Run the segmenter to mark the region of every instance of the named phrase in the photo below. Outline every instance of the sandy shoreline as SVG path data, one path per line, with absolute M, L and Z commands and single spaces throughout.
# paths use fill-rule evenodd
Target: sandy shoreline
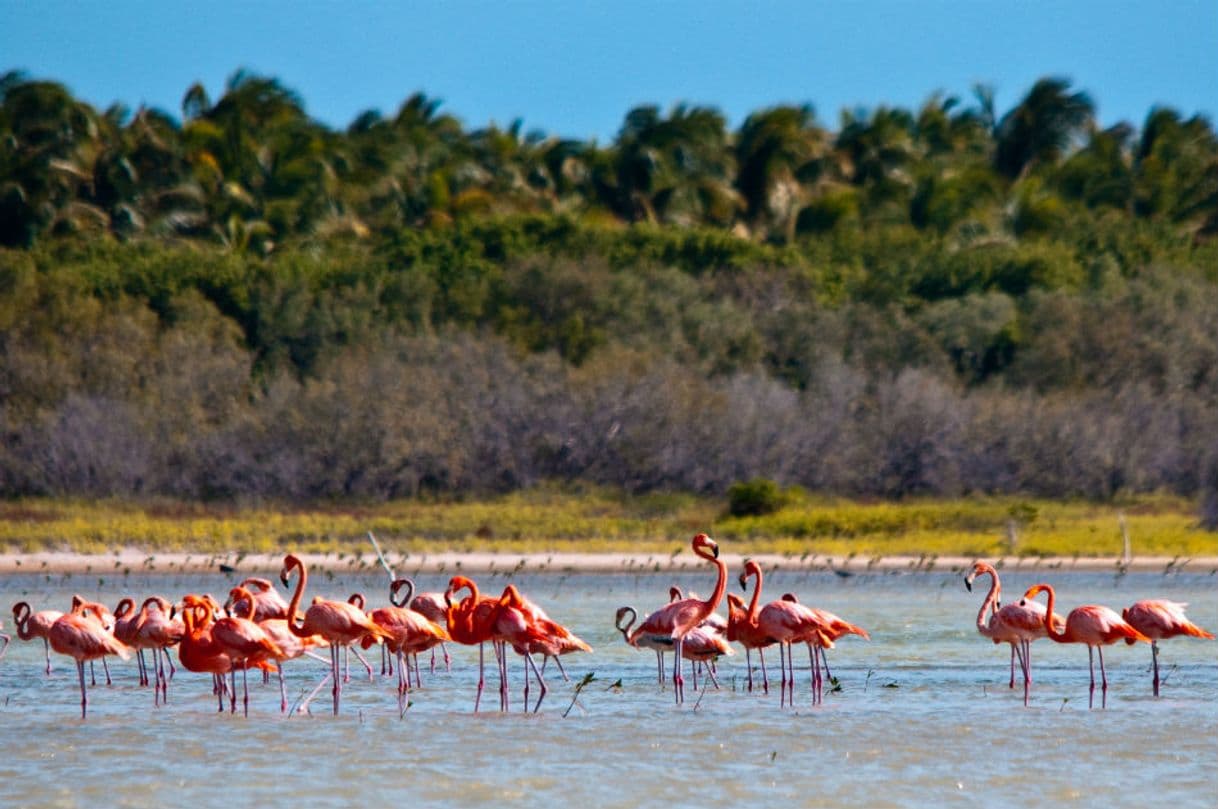
M 578 553 L 448 553 L 387 555 L 388 562 L 398 574 L 437 573 L 621 573 L 676 572 L 699 569 L 706 564 L 686 552 L 673 556 L 668 554 Z M 281 569 L 282 554 L 194 554 L 126 549 L 105 554 L 89 555 L 66 552 L 45 552 L 0 555 L 0 574 L 41 573 L 173 573 L 235 572 L 273 576 Z M 846 575 L 870 572 L 962 570 L 974 561 L 973 557 L 954 556 L 926 557 L 895 556 L 874 558 L 809 556 L 804 558 L 771 554 L 751 555 L 768 569 L 807 571 L 835 571 Z M 1125 564 L 1117 557 L 1046 558 L 997 557 L 987 560 L 1006 570 L 1048 570 L 1115 571 L 1123 566 L 1129 571 L 1210 573 L 1218 570 L 1218 557 L 1181 558 L 1159 557 L 1134 557 Z M 331 554 L 299 554 L 311 569 L 343 573 L 378 572 L 382 569 L 373 552 L 358 556 Z M 721 556 L 731 569 L 741 568 L 744 556 L 735 554 Z

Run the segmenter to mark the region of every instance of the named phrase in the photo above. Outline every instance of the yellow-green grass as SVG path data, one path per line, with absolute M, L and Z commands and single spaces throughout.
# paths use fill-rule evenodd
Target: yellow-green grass
M 366 532 L 373 531 L 386 551 L 411 554 L 448 551 L 535 552 L 674 553 L 698 530 L 713 534 L 725 549 L 738 553 L 775 553 L 793 556 L 989 556 L 1012 553 L 1031 557 L 1118 556 L 1124 550 L 1120 522 L 1123 517 L 1134 556 L 1218 556 L 1218 534 L 1198 528 L 1194 503 L 1167 496 L 1133 498 L 1115 503 L 988 498 L 870 502 L 800 496 L 776 513 L 755 517 L 728 517 L 723 501 L 680 494 L 633 496 L 606 490 L 573 491 L 542 487 L 494 498 L 472 501 L 401 501 L 371 504 L 321 504 L 311 507 L 243 507 L 157 501 L 148 503 L 23 500 L 0 503 L 0 550 L 12 553 L 55 550 L 105 554 L 122 548 L 198 553 L 283 551 L 369 553 Z

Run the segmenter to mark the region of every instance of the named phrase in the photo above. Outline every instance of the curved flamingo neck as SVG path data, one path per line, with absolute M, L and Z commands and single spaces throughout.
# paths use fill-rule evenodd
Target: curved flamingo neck
M 714 589 L 709 597 L 702 603 L 706 614 L 713 612 L 720 602 L 725 592 L 728 572 L 726 563 L 716 557 L 702 547 L 696 547 L 694 553 L 699 556 L 714 563 L 718 569 L 718 578 Z
M 299 578 L 296 589 L 289 603 L 287 621 L 289 630 L 298 637 L 304 638 L 309 637 L 312 633 L 297 625 L 298 608 L 303 596 L 304 590 L 307 584 L 307 570 L 302 561 L 295 557 L 290 557 L 285 566 L 285 574 L 296 568 L 299 572 Z
M 758 616 L 759 600 L 763 584 L 763 575 L 759 565 L 749 565 L 745 573 L 754 577 L 755 581 L 755 585 L 753 593 L 746 615 L 748 621 L 755 622 Z
M 622 633 L 624 639 L 629 640 L 629 631 L 633 626 L 637 618 L 637 611 L 632 607 L 628 606 L 621 609 L 615 625 L 618 630 Z M 623 625 L 622 620 L 627 614 L 631 618 Z
M 25 602 L 19 602 L 13 606 L 13 614 L 18 636 L 22 641 L 27 641 L 32 640 L 33 636 L 29 629 L 29 620 L 32 614 L 32 608 Z
M 242 602 L 246 605 L 245 616 L 237 615 L 233 617 L 242 617 L 248 620 L 253 620 L 256 610 L 254 597 L 251 591 L 243 586 L 234 587 L 230 593 L 230 597 L 234 605 Z
M 114 619 L 120 619 L 124 618 L 135 609 L 134 599 L 130 597 L 124 597 L 117 604 L 113 613 Z
M 989 623 L 986 614 L 998 600 L 1001 590 L 998 573 L 993 567 L 987 565 L 981 568 L 981 572 L 989 574 L 991 578 L 991 584 L 988 592 L 979 610 L 976 621 L 977 629 L 985 633 L 989 628 Z
M 411 579 L 398 579 L 391 584 L 390 603 L 395 606 L 401 608 L 407 608 L 414 595 L 415 585 Z M 399 600 L 396 600 L 396 593 L 403 587 L 407 587 L 407 594 Z
M 1057 632 L 1054 626 L 1053 619 L 1055 603 L 1055 592 L 1052 586 L 1045 585 L 1041 588 L 1047 592 L 1047 604 L 1044 619 L 1044 623 L 1047 635 L 1052 640 L 1063 643 L 1072 641 L 1068 625 L 1061 633 Z

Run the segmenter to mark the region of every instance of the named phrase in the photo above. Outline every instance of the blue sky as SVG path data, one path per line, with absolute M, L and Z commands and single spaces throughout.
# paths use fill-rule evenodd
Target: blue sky
M 1214 117 L 1218 106 L 1218 0 L 1143 2 L 1084 0 L 805 2 L 681 2 L 506 0 L 431 2 L 337 2 L 254 0 L 68 2 L 64 0 L 0 0 L 0 71 L 15 69 L 63 82 L 78 96 L 102 108 L 117 100 L 134 107 L 144 103 L 179 115 L 181 95 L 197 80 L 217 99 L 228 76 L 241 66 L 278 79 L 301 95 L 311 116 L 341 128 L 371 107 L 390 115 L 411 92 L 424 91 L 470 128 L 522 118 L 526 128 L 581 139 L 611 140 L 631 106 L 689 102 L 717 107 L 735 127 L 749 113 L 777 103 L 813 103 L 822 122 L 836 129 L 841 108 L 885 104 L 915 108 L 935 90 L 966 97 L 976 81 L 994 86 L 999 112 L 1009 109 L 1039 76 L 1066 75 L 1096 100 L 1101 123 L 1142 122 L 1153 104 Z

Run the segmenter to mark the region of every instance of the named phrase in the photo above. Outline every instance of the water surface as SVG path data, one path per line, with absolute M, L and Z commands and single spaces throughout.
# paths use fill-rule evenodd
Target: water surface
M 788 590 L 869 629 L 873 641 L 844 638 L 829 659 L 841 687 L 815 709 L 808 701 L 806 653 L 798 655 L 801 696 L 795 709 L 779 710 L 777 695 L 747 694 L 743 651 L 719 664 L 722 690 L 689 695 L 682 709 L 655 682 L 655 655 L 627 648 L 611 625 L 615 607 L 630 603 L 644 613 L 663 603 L 670 582 L 708 593 L 714 576 L 550 574 L 512 578 L 527 593 L 596 648 L 594 653 L 566 658 L 572 679 L 596 673 L 568 715 L 574 688 L 549 669 L 550 692 L 539 715 L 472 713 L 478 652 L 456 647 L 452 673 L 427 674 L 404 719 L 398 716 L 391 680 L 368 682 L 356 663 L 337 719 L 324 692 L 310 717 L 280 717 L 277 684 L 253 686 L 251 717 L 217 715 L 208 677 L 181 672 L 170 685 L 170 706 L 154 709 L 151 690 L 137 687 L 134 663 L 112 664 L 115 685 L 91 690 L 89 720 L 81 722 L 73 662 L 59 657 L 49 680 L 42 672 L 42 644 L 16 641 L 0 664 L 0 724 L 6 743 L 0 766 L 5 805 L 80 806 L 215 805 L 343 806 L 410 801 L 417 805 L 730 806 L 751 805 L 917 807 L 930 805 L 1007 807 L 1045 799 L 1067 805 L 1209 807 L 1215 804 L 1212 775 L 1218 755 L 1218 642 L 1180 639 L 1163 643 L 1163 698 L 1150 696 L 1149 648 L 1111 647 L 1106 657 L 1110 686 L 1107 710 L 1088 710 L 1086 648 L 1039 641 L 1033 647 L 1035 685 L 1029 710 L 1007 686 L 1009 652 L 977 635 L 973 622 L 983 594 L 965 592 L 958 572 L 853 575 L 779 573 L 767 579 L 764 601 Z M 1063 612 L 1080 603 L 1103 603 L 1118 609 L 1142 597 L 1162 597 L 1191 602 L 1189 616 L 1212 631 L 1218 624 L 1218 577 L 1211 573 L 1125 574 L 1057 572 L 1009 573 L 1003 582 L 1009 600 L 1040 579 L 1056 584 Z M 114 604 L 124 594 L 226 593 L 231 576 L 105 576 L 0 577 L 0 605 L 26 599 L 36 608 L 63 608 L 74 591 Z M 376 606 L 384 602 L 384 577 L 314 575 L 308 592 L 337 598 L 362 589 Z M 292 698 L 312 686 L 325 670 L 321 662 L 291 662 L 286 670 Z M 521 660 L 512 659 L 512 707 L 520 709 Z M 419 576 L 420 589 L 444 589 L 440 576 Z M 505 577 L 482 576 L 483 590 L 498 592 Z M 491 672 L 483 706 L 497 707 Z

